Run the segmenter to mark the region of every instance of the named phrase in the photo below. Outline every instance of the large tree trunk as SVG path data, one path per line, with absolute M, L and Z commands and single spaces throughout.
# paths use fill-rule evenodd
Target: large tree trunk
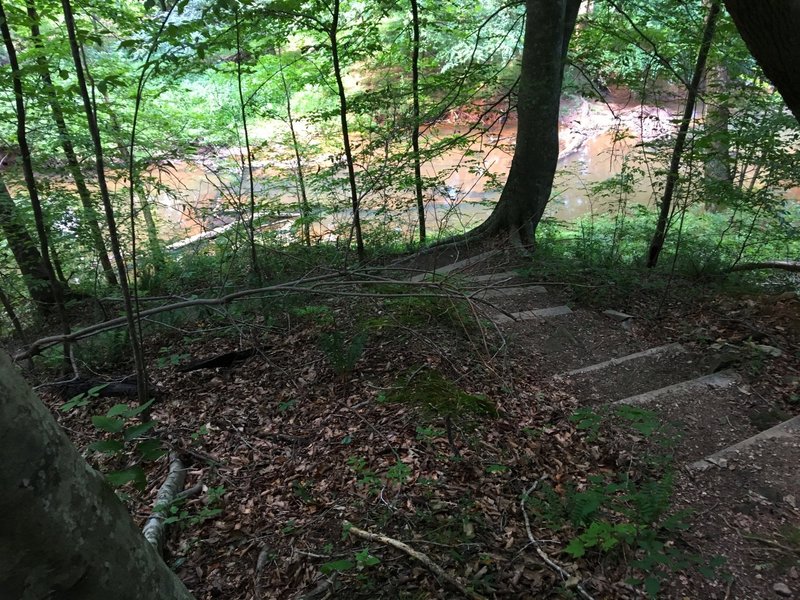
M 478 228 L 476 235 L 490 235 L 506 231 L 526 245 L 532 244 L 534 233 L 550 197 L 559 152 L 558 131 L 559 110 L 564 68 L 569 42 L 575 27 L 581 0 L 526 0 L 527 12 L 518 101 L 518 127 L 515 151 L 507 181 L 497 205 L 487 221 Z
M 800 61 L 800 0 L 725 0 L 725 4 L 738 30 L 753 55 L 768 77 L 774 84 L 795 116 L 800 120 Z
M 0 512 L 3 516 L 3 532 L 0 547 L 0 598 L 35 600 L 56 599 L 105 600 L 112 598 L 119 600 L 149 599 L 190 600 L 192 596 L 141 535 L 124 507 L 100 475 L 89 467 L 59 427 L 47 409 L 35 396 L 4 353 L 0 353 L 0 473 Z
M 44 265 L 35 241 L 27 230 L 23 219 L 19 212 L 5 183 L 0 177 L 0 227 L 21 273 L 32 300 L 42 307 L 53 306 L 56 301 L 50 283 L 50 277 Z

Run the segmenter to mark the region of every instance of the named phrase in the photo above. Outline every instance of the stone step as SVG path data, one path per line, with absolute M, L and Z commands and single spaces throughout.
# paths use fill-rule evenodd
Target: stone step
M 689 516 L 690 527 L 680 537 L 700 556 L 728 556 L 724 570 L 732 573 L 734 585 L 722 580 L 717 588 L 717 598 L 729 597 L 724 591 L 734 589 L 729 598 L 763 599 L 800 598 L 800 580 L 796 579 L 797 555 L 791 551 L 791 535 L 800 522 L 800 477 L 797 472 L 800 461 L 800 439 L 795 436 L 763 439 L 730 455 L 723 467 L 678 471 L 674 498 L 676 512 L 688 509 L 694 516 Z M 691 584 L 668 595 L 675 598 L 695 598 Z M 746 548 L 746 552 L 729 553 L 732 548 Z M 789 546 L 788 552 L 782 551 L 777 545 Z
M 430 271 L 417 274 L 410 279 L 415 282 L 422 281 L 432 276 L 440 276 L 464 269 L 484 261 L 498 254 L 498 250 L 491 250 L 486 252 L 435 268 Z
M 491 318 L 494 323 L 498 325 L 502 325 L 515 322 L 526 321 L 537 319 L 547 319 L 572 314 L 572 310 L 568 306 L 563 305 L 559 306 L 555 306 L 506 314 L 500 313 L 492 315 Z
M 519 321 L 512 327 L 505 327 L 504 331 L 510 351 L 535 356 L 537 369 L 543 377 L 555 374 L 644 350 L 652 345 L 623 329 L 621 325 L 606 318 L 594 311 L 578 308 L 565 317 L 541 321 Z M 549 293 L 532 298 L 549 301 L 550 306 L 554 305 L 553 296 Z M 548 305 L 525 307 L 532 310 Z M 517 312 L 520 308 L 513 308 L 507 312 Z
M 481 299 L 513 298 L 528 294 L 547 294 L 547 289 L 543 286 L 534 285 L 530 286 L 524 286 L 502 287 L 488 288 L 469 293 L 470 298 Z
M 466 280 L 471 283 L 492 283 L 508 281 L 512 279 L 518 279 L 522 277 L 519 274 L 513 271 L 502 272 L 480 275 L 471 275 L 466 277 Z
M 757 395 L 749 393 L 747 386 L 733 384 L 738 380 L 733 373 L 717 373 L 655 390 L 659 393 L 642 394 L 606 405 L 614 408 L 615 413 L 636 415 L 638 411 L 652 414 L 660 425 L 661 432 L 669 442 L 669 451 L 679 463 L 691 463 L 711 455 L 755 434 L 783 416 L 764 409 L 762 401 Z M 645 439 L 641 443 L 646 445 L 658 441 Z M 664 453 L 656 448 L 652 448 L 658 453 Z
M 617 400 L 613 404 L 645 405 L 657 400 L 688 392 L 702 392 L 711 389 L 723 389 L 732 386 L 738 381 L 738 377 L 735 373 L 728 371 L 705 375 L 666 386 Z
M 715 466 L 723 468 L 727 467 L 728 461 L 733 458 L 742 456 L 743 452 L 755 445 L 766 440 L 781 438 L 792 438 L 800 444 L 800 415 L 798 415 L 737 443 L 718 451 L 707 457 L 689 464 L 687 468 L 691 471 L 702 471 Z
M 626 355 L 572 370 L 562 374 L 562 376 L 568 376 L 582 374 L 602 370 L 631 361 L 664 353 L 681 353 L 686 351 L 680 343 L 672 343 L 660 346 L 654 347 L 638 352 Z
M 584 399 L 587 404 L 602 404 L 624 400 L 628 403 L 646 402 L 651 398 L 704 384 L 707 380 L 694 381 L 698 378 L 706 376 L 714 370 L 714 354 L 691 352 L 678 343 L 639 350 L 640 351 L 598 362 L 580 366 L 563 375 L 563 379 L 568 383 L 576 397 Z

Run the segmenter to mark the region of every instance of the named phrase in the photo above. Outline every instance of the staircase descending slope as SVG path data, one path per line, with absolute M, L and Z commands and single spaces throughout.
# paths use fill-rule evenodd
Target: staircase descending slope
M 716 372 L 714 358 L 675 343 L 648 344 L 634 334 L 635 320 L 623 314 L 572 308 L 559 299 L 558 286 L 532 282 L 507 265 L 497 267 L 491 252 L 446 265 L 435 272 L 457 280 L 472 300 L 484 304 L 486 316 L 502 331 L 510 350 L 536 355 L 535 367 L 570 389 L 583 407 L 631 405 L 646 408 L 679 433 L 674 453 L 678 466 L 678 503 L 703 515 L 686 534 L 698 551 L 708 555 L 725 555 L 732 547 L 758 543 L 750 541 L 761 530 L 776 530 L 787 523 L 800 524 L 800 416 L 766 426 L 762 419 L 753 418 L 763 400 L 749 392 L 740 375 L 730 369 Z M 735 578 L 721 589 L 719 598 L 800 598 L 800 579 L 793 579 L 781 571 L 771 572 L 764 564 L 740 559 L 728 566 Z M 694 598 L 692 581 L 678 577 L 668 597 Z

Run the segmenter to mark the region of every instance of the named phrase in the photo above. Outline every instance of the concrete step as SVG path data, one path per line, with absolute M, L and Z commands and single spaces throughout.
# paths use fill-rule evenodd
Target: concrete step
M 647 402 L 649 398 L 707 384 L 706 379 L 698 379 L 712 372 L 714 355 L 688 351 L 679 344 L 670 344 L 643 350 L 574 369 L 563 376 L 576 396 L 592 404 L 601 404 L 626 399 L 627 403 Z M 715 385 L 716 379 L 711 378 L 711 385 Z
M 566 376 L 582 374 L 606 369 L 621 364 L 639 359 L 664 353 L 673 353 L 685 352 L 685 349 L 678 343 L 673 343 L 660 346 L 654 347 L 638 352 L 611 359 L 569 371 L 561 375 Z
M 734 373 L 726 371 L 697 377 L 689 380 L 682 381 L 666 386 L 634 395 L 625 397 L 614 402 L 615 404 L 646 405 L 663 398 L 669 398 L 679 394 L 692 393 L 701 393 L 710 389 L 723 389 L 731 386 L 738 381 L 738 376 Z
M 714 467 L 726 468 L 730 461 L 742 456 L 753 447 L 767 440 L 782 438 L 793 439 L 795 444 L 800 444 L 800 414 L 750 437 L 716 452 L 702 459 L 689 464 L 687 468 L 691 471 L 702 471 Z
M 536 295 L 547 294 L 547 289 L 543 286 L 534 285 L 530 286 L 495 287 L 483 289 L 468 293 L 471 298 L 484 300 L 501 298 L 512 300 L 518 300 L 527 295 Z
M 498 250 L 492 250 L 454 262 L 433 268 L 429 271 L 415 275 L 411 279 L 411 281 L 422 281 L 433 276 L 441 276 L 460 271 L 485 261 L 499 254 Z
M 686 543 L 701 556 L 728 556 L 724 569 L 733 575 L 733 585 L 723 580 L 717 588 L 717 598 L 758 599 L 800 598 L 800 581 L 793 576 L 791 568 L 799 569 L 797 553 L 791 550 L 793 533 L 800 522 L 800 477 L 797 472 L 800 461 L 800 438 L 795 435 L 760 440 L 730 454 L 726 462 L 711 468 L 679 471 L 675 494 L 676 510 L 689 509 L 695 516 L 689 519 L 691 526 L 682 536 Z M 694 598 L 691 582 L 683 588 L 675 590 L 674 598 Z M 773 586 L 781 582 L 790 595 L 776 593 Z M 745 552 L 731 552 L 731 548 L 746 548 Z M 781 544 L 788 552 L 776 546 Z
M 628 407 L 652 412 L 662 425 L 662 431 L 670 441 L 670 451 L 680 463 L 691 463 L 712 455 L 760 432 L 766 423 L 770 425 L 782 417 L 764 409 L 762 399 L 754 394 L 750 394 L 746 386 L 738 384 L 738 377 L 733 373 L 723 372 L 697 378 L 620 400 L 609 404 L 621 411 Z
M 505 271 L 501 272 L 479 275 L 470 275 L 465 278 L 469 283 L 490 283 L 507 282 L 515 279 L 519 279 L 523 278 L 515 271 Z
M 504 333 L 511 352 L 530 357 L 531 362 L 542 376 L 548 376 L 644 350 L 652 345 L 628 332 L 618 323 L 604 317 L 593 311 L 579 308 L 564 317 L 541 320 L 516 321 L 513 326 L 504 326 Z M 548 300 L 551 306 L 558 304 L 552 300 L 558 295 L 550 293 L 534 297 L 540 301 Z
M 504 325 L 516 322 L 535 320 L 541 320 L 564 316 L 572 314 L 572 310 L 566 305 L 555 306 L 506 314 L 500 313 L 494 314 L 490 317 L 495 324 L 500 325 Z

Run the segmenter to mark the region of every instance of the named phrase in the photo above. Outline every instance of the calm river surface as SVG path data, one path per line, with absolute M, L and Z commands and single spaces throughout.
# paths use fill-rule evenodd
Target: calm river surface
M 670 112 L 652 107 L 618 105 L 613 115 L 607 105 L 583 101 L 561 123 L 561 159 L 547 216 L 570 221 L 587 214 L 604 212 L 616 206 L 617 198 L 601 198 L 590 192 L 591 186 L 620 173 L 625 157 L 640 150 L 635 144 L 670 133 Z M 452 150 L 423 165 L 423 176 L 440 182 L 437 186 L 427 189 L 427 227 L 433 235 L 439 228 L 474 225 L 486 218 L 499 197 L 501 188 L 510 167 L 516 133 L 515 124 L 510 121 L 501 128 L 494 128 L 476 139 L 468 149 Z M 155 194 L 164 238 L 172 240 L 189 238 L 234 222 L 237 214 L 246 213 L 249 190 L 248 180 L 236 163 L 240 158 L 239 151 L 228 150 L 229 167 L 219 167 L 224 161 L 179 162 L 158 174 L 161 183 L 172 191 Z M 267 198 L 287 216 L 297 210 L 297 197 L 294 182 L 290 180 L 291 156 L 270 162 L 270 157 L 256 155 L 255 191 L 257 199 Z M 361 203 L 366 228 L 390 221 L 393 229 L 412 233 L 417 219 L 410 192 L 384 192 L 365 196 Z M 346 230 L 350 219 L 348 190 L 344 186 L 323 192 L 315 184 L 315 173 L 320 172 L 320 163 L 309 162 L 305 167 L 310 199 L 336 208 L 312 227 L 316 236 L 330 239 Z M 456 123 L 439 124 L 425 132 L 427 144 L 467 130 L 468 124 Z M 653 202 L 652 185 L 643 179 L 626 198 L 627 204 L 649 204 Z M 278 171 L 283 173 L 282 181 L 275 176 Z

